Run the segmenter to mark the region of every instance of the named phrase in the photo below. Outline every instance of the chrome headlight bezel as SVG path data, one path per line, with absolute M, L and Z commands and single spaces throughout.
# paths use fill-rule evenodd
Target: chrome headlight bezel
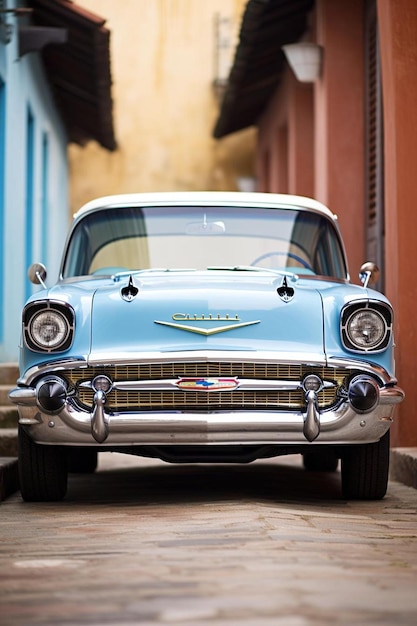
M 381 352 L 387 349 L 391 341 L 392 334 L 393 316 L 391 307 L 385 303 L 377 301 L 367 300 L 347 304 L 342 310 L 340 320 L 340 326 L 341 340 L 343 345 L 347 350 L 358 353 L 369 352 Z
M 67 350 L 71 347 L 73 341 L 75 322 L 75 314 L 73 308 L 66 303 L 50 300 L 43 300 L 30 303 L 25 307 L 23 314 L 23 336 L 25 344 L 30 350 L 43 353 L 58 352 L 63 352 Z M 42 329 L 49 327 L 49 339 L 42 340 Z

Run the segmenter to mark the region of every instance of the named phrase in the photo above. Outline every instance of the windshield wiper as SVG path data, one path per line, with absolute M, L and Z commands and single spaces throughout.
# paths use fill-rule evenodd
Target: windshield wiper
M 230 271 L 266 272 L 283 276 L 290 276 L 293 280 L 297 280 L 299 277 L 297 273 L 285 270 L 283 270 L 253 266 L 241 265 L 234 266 L 211 266 L 207 267 L 207 270 Z

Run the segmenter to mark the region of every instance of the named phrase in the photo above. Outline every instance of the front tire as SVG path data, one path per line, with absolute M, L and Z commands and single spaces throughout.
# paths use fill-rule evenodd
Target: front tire
M 20 490 L 23 499 L 28 502 L 53 501 L 61 500 L 65 496 L 67 489 L 67 456 L 65 450 L 58 446 L 39 445 L 34 442 L 19 424 L 18 439 L 18 459 Z
M 389 469 L 390 435 L 388 430 L 380 441 L 372 444 L 357 445 L 346 448 L 342 455 L 341 471 L 342 473 L 342 488 L 343 494 L 346 499 L 368 500 L 376 500 L 381 499 L 385 496 L 388 483 Z

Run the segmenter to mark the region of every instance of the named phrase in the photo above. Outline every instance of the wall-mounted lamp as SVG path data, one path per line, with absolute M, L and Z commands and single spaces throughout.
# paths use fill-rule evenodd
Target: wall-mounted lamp
M 310 83 L 314 82 L 320 77 L 322 64 L 323 48 L 317 44 L 308 42 L 297 42 L 299 43 L 288 44 L 281 47 L 286 57 L 288 62 L 296 77 L 301 82 Z
M 242 192 L 252 192 L 256 191 L 256 189 L 257 181 L 255 177 L 247 176 L 243 176 L 241 177 L 237 177 L 236 180 L 237 186 L 239 191 Z

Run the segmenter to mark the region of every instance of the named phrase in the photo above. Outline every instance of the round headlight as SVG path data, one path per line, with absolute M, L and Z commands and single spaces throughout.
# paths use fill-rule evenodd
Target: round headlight
M 383 343 L 387 333 L 387 325 L 383 316 L 375 310 L 369 309 L 360 309 L 351 314 L 346 323 L 346 332 L 349 339 L 353 345 L 360 349 L 377 349 Z
M 63 345 L 66 341 L 70 332 L 70 326 L 66 317 L 58 311 L 50 309 L 43 310 L 33 315 L 29 323 L 28 329 L 31 339 L 39 348 L 46 349 L 56 349 Z

